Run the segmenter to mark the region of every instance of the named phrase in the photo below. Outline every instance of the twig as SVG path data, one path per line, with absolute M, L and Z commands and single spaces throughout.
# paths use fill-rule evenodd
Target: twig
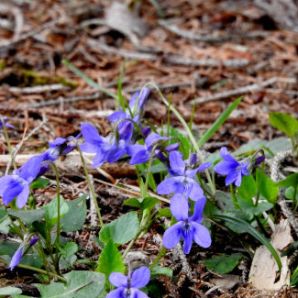
M 280 165 L 284 159 L 285 160 L 288 157 L 292 156 L 292 152 L 293 151 L 289 150 L 287 151 L 281 152 L 277 154 L 276 155 L 269 164 L 270 168 L 270 175 L 272 180 L 276 182 L 280 180 L 280 172 L 279 174 L 280 169 Z M 283 194 L 282 192 L 279 196 L 278 203 L 280 206 L 281 210 L 284 215 L 288 220 L 296 235 L 298 238 L 298 223 L 296 218 L 292 211 L 288 206 Z
M 228 68 L 242 67 L 247 65 L 250 63 L 244 59 L 231 59 L 222 61 L 217 59 L 194 59 L 182 56 L 164 53 L 162 57 L 156 54 L 149 53 L 145 53 L 130 51 L 109 46 L 106 44 L 89 38 L 86 42 L 94 51 L 98 52 L 102 51 L 106 53 L 119 56 L 124 58 L 137 60 L 156 61 L 160 58 L 166 63 L 171 64 L 178 65 L 200 67 L 198 66 L 211 67 L 217 67 L 224 66 Z
M 181 244 L 179 242 L 178 244 L 173 251 L 173 255 L 179 258 L 181 262 L 182 267 L 181 271 L 190 279 L 188 280 L 193 280 L 191 268 L 187 260 L 185 255 L 182 250 Z
M 277 82 L 284 82 L 292 84 L 296 84 L 297 80 L 294 78 L 283 78 L 273 77 L 269 79 L 262 82 L 253 84 L 235 89 L 221 92 L 206 96 L 196 98 L 190 101 L 191 104 L 196 104 L 210 102 L 235 96 L 239 96 L 248 93 L 256 92 L 261 90 Z
M 25 107 L 29 108 L 40 108 L 55 105 L 59 105 L 62 101 L 64 104 L 71 103 L 72 103 L 83 100 L 94 100 L 99 99 L 102 95 L 103 94 L 99 92 L 95 92 L 97 93 L 83 95 L 79 96 L 75 96 L 67 97 L 65 98 L 61 97 L 57 99 L 49 99 L 43 102 L 30 104 Z
M 19 151 L 25 142 L 28 140 L 44 126 L 47 122 L 47 118 L 43 114 L 43 119 L 41 123 L 30 132 L 27 136 L 23 136 L 23 137 L 20 143 L 16 146 L 12 152 L 11 158 L 8 163 L 6 169 L 5 174 L 8 174 L 9 170 L 10 170 L 11 166 L 15 161 L 17 155 Z
M 180 28 L 173 24 L 169 23 L 169 21 L 161 20 L 158 23 L 163 27 L 169 31 L 179 36 L 187 39 L 201 42 L 216 43 L 237 39 L 244 38 L 255 38 L 264 37 L 268 36 L 268 33 L 264 31 L 257 31 L 249 33 L 232 34 L 226 35 L 208 35 L 204 34 L 204 35 L 199 32 L 192 32 L 188 30 L 184 30 Z
M 4 48 L 8 48 L 14 46 L 19 43 L 22 42 L 31 37 L 33 37 L 43 31 L 53 26 L 60 21 L 58 18 L 57 20 L 51 21 L 44 24 L 34 30 L 32 30 L 19 36 L 17 39 L 10 40 L 8 41 L 4 41 L 0 43 L 0 50 Z
M 11 93 L 20 94 L 27 94 L 38 93 L 42 93 L 52 91 L 56 91 L 70 88 L 66 86 L 61 84 L 53 84 L 51 85 L 47 85 L 28 87 L 21 88 L 17 87 L 9 87 L 8 89 Z

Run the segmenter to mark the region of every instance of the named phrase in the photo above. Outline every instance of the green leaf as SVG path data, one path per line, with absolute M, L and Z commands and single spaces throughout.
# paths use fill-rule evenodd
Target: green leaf
M 29 225 L 36 221 L 37 221 L 41 220 L 44 216 L 45 215 L 45 211 L 44 209 L 26 210 L 15 210 L 9 209 L 8 212 L 12 217 L 15 217 L 21 219 L 24 223 Z
M 298 120 L 289 114 L 285 113 L 277 112 L 271 112 L 269 115 L 269 121 L 271 125 L 286 134 L 290 138 L 296 136 L 294 135 L 298 133 Z
M 223 255 L 215 256 L 209 259 L 204 260 L 203 262 L 207 269 L 213 272 L 215 272 L 219 274 L 225 274 L 229 273 L 234 270 L 234 269 L 239 263 L 243 255 L 239 253 L 235 253 L 231 255 Z
M 162 208 L 158 209 L 158 212 L 157 217 L 160 218 L 164 217 L 169 218 L 173 217 L 172 216 L 171 212 L 169 208 L 165 207 L 166 208 Z
M 169 137 L 171 137 L 174 141 L 174 143 L 179 143 L 179 149 L 182 153 L 185 158 L 188 156 L 191 150 L 192 146 L 187 136 L 186 136 L 177 129 L 170 126 L 169 129 Z
M 83 195 L 75 200 L 67 201 L 67 205 L 69 210 L 64 216 L 61 221 L 62 226 L 62 230 L 66 232 L 71 232 L 80 230 L 83 226 L 84 225 L 87 213 L 86 200 L 86 195 Z
M 292 274 L 291 277 L 291 286 L 297 286 L 298 284 L 298 265 Z
M 279 190 L 277 185 L 271 180 L 271 178 L 266 175 L 263 170 L 259 169 L 257 169 L 256 172 L 256 176 L 257 186 L 260 194 L 266 198 L 270 203 L 275 204 L 276 202 Z
M 248 223 L 240 218 L 228 216 L 229 215 L 216 214 L 215 216 L 214 214 L 214 219 L 224 220 L 225 222 L 235 224 L 240 228 L 248 233 L 263 244 L 269 250 L 276 262 L 279 269 L 280 270 L 281 270 L 282 264 L 279 255 L 276 251 L 274 247 L 272 245 L 267 239 Z
M 249 200 L 256 196 L 257 192 L 257 186 L 254 177 L 251 175 L 247 176 L 243 176 L 241 185 L 237 190 L 240 197 L 244 199 Z
M 7 286 L 7 287 L 0 288 L 0 296 L 6 296 L 13 295 L 17 295 L 22 293 L 22 290 L 16 287 Z
M 65 270 L 63 269 L 67 269 L 71 268 L 77 259 L 76 255 L 75 255 L 78 250 L 78 246 L 76 243 L 72 242 L 67 242 L 60 250 L 61 257 L 59 261 L 59 268 Z
M 10 229 L 11 220 L 8 215 L 7 211 L 3 208 L 3 210 L 1 207 L 0 212 L 0 232 L 4 234 L 8 234 Z
M 48 204 L 44 206 L 45 212 L 45 218 L 47 223 L 51 226 L 55 225 L 57 223 L 58 217 L 57 206 L 58 208 L 58 201 L 56 197 L 54 200 L 53 200 Z M 67 203 L 65 201 L 61 195 L 60 198 L 60 217 L 63 218 L 65 214 L 69 211 L 69 207 Z
M 291 186 L 292 187 L 287 188 L 285 192 L 285 197 L 290 200 L 297 201 L 298 201 L 298 185 L 295 191 L 295 188 Z
M 240 103 L 242 99 L 242 97 L 236 99 L 233 103 L 229 105 L 227 109 L 221 114 L 213 124 L 201 137 L 198 142 L 198 146 L 200 147 L 204 145 L 220 128 L 223 124 L 229 117 L 232 112 L 237 108 Z
M 30 187 L 32 190 L 37 189 L 41 189 L 46 188 L 49 184 L 49 180 L 45 178 L 41 178 L 41 177 L 37 179 L 31 183 Z
M 152 268 L 151 269 L 151 277 L 157 276 L 160 275 L 164 275 L 169 277 L 170 278 L 174 277 L 173 276 L 173 270 L 171 268 L 159 266 L 160 265 L 157 265 Z
M 110 223 L 104 226 L 101 230 L 99 236 L 100 241 L 106 243 L 111 240 L 115 243 L 121 245 L 126 243 L 133 239 L 137 234 L 139 230 L 139 220 L 136 212 L 130 212 L 123 215 L 118 218 Z
M 260 140 L 262 139 L 254 139 L 243 145 L 234 152 L 235 155 L 243 154 L 249 152 L 254 152 L 260 149 L 263 149 L 268 152 L 268 151 L 273 153 L 273 155 L 271 153 L 270 156 L 271 156 L 278 153 L 283 151 L 292 149 L 291 141 L 286 137 L 280 137 L 274 139 L 270 141 Z
M 155 207 L 155 205 L 159 203 L 159 200 L 153 197 L 147 197 L 142 201 L 141 206 L 142 210 L 149 209 L 153 209 L 151 208 Z
M 281 187 L 291 187 L 289 186 L 297 187 L 298 183 L 298 173 L 293 173 L 295 174 L 292 174 L 286 177 L 285 179 L 278 182 L 278 186 Z
M 112 272 L 120 272 L 124 273 L 125 269 L 125 267 L 122 256 L 117 247 L 116 244 L 111 241 L 109 241 L 105 246 L 101 253 L 98 261 L 98 265 L 96 271 L 100 272 L 105 274 L 106 278 L 107 281 L 109 276 Z
M 58 282 L 53 282 L 49 285 L 35 284 L 43 298 L 84 298 L 97 298 L 99 296 L 104 294 L 105 278 L 103 274 L 95 272 L 89 271 L 72 271 L 64 275 L 64 276 L 67 281 L 66 286 L 62 283 Z
M 132 207 L 137 208 L 141 208 L 141 203 L 139 199 L 137 198 L 128 198 L 130 199 L 126 199 L 123 204 L 123 205 Z

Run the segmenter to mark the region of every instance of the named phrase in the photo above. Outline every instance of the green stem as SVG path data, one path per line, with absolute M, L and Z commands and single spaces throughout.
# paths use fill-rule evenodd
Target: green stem
M 60 190 L 60 186 L 59 173 L 57 168 L 55 164 L 52 164 L 52 167 L 54 171 L 56 178 L 56 187 L 57 205 L 57 230 L 56 243 L 58 246 L 59 248 L 60 242 L 61 224 L 61 205 Z
M 38 273 L 48 275 L 53 277 L 57 279 L 58 280 L 62 281 L 64 283 L 68 282 L 67 281 L 66 279 L 59 275 L 51 272 L 48 272 L 45 270 L 31 266 L 22 264 L 19 264 L 17 267 L 24 269 L 30 270 Z M 8 262 L 0 257 L 1 262 L 8 264 Z
M 186 131 L 194 148 L 198 155 L 201 160 L 205 159 L 201 152 L 192 132 L 190 128 L 187 124 L 184 119 L 181 115 L 176 109 L 173 105 L 171 105 L 163 95 L 156 84 L 152 83 L 150 83 L 147 85 L 154 87 L 157 91 L 160 97 L 163 102 L 175 115 L 182 125 Z M 205 173 L 213 195 L 214 193 L 215 195 L 216 189 L 211 178 L 211 176 L 208 170 L 205 170 Z
M 150 268 L 152 268 L 154 267 L 158 264 L 162 257 L 164 257 L 167 251 L 165 247 L 162 247 L 159 251 L 158 255 L 156 257 L 153 261 L 151 265 L 150 264 Z
M 12 148 L 10 141 L 10 140 L 7 129 L 5 125 L 5 123 L 3 117 L 0 117 L 0 120 L 3 124 L 3 133 L 5 141 L 7 144 L 8 151 L 10 156 L 11 156 L 12 162 L 12 164 L 15 170 L 17 168 L 14 158 L 14 156 Z M 9 169 L 6 170 L 9 171 Z
M 104 225 L 100 209 L 97 202 L 97 197 L 94 188 L 93 184 L 92 184 L 89 176 L 88 171 L 85 160 L 81 151 L 79 147 L 77 149 L 80 155 L 81 160 L 84 171 L 85 177 L 90 191 L 91 199 L 92 199 L 98 216 L 100 228 L 102 228 Z

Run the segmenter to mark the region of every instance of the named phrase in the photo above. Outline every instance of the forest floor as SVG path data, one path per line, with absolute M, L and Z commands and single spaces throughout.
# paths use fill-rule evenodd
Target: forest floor
M 33 154 L 46 148 L 47 142 L 58 136 L 65 137 L 79 132 L 81 122 L 92 121 L 105 135 L 110 128 L 104 116 L 115 108 L 115 101 L 101 92 L 89 86 L 83 78 L 76 75 L 62 62 L 68 60 L 101 86 L 113 92 L 117 92 L 118 78 L 123 77 L 123 92 L 128 97 L 135 90 L 150 82 L 156 83 L 164 95 L 168 97 L 187 121 L 193 120 L 193 129 L 199 134 L 211 125 L 234 99 L 243 95 L 243 99 L 238 108 L 205 148 L 212 152 L 225 145 L 232 150 L 254 139 L 270 140 L 281 135 L 268 124 L 268 111 L 298 113 L 298 34 L 278 27 L 274 20 L 250 1 L 205 1 L 167 0 L 159 1 L 162 11 L 158 11 L 149 1 L 142 1 L 134 6 L 139 17 L 128 18 L 127 12 L 105 0 L 41 1 L 12 0 L 0 3 L 0 20 L 6 17 L 6 22 L 0 22 L 0 114 L 7 116 L 16 128 L 11 134 L 12 145 L 18 145 L 21 139 L 37 127 L 36 131 L 21 147 L 19 154 Z M 198 263 L 201 253 L 194 251 L 189 258 L 191 268 L 199 278 L 194 281 L 184 281 L 182 275 L 174 286 L 168 278 L 161 280 L 169 297 L 207 297 L 205 293 L 217 284 L 211 282 L 215 277 Z M 246 282 L 250 264 L 244 264 L 238 271 L 239 281 L 211 292 L 208 297 L 268 297 Z M 127 209 L 121 204 L 126 197 L 118 191 L 95 181 L 96 189 L 100 197 L 105 221 L 109 221 Z M 167 109 L 154 93 L 145 107 L 145 118 L 154 123 L 163 124 L 167 122 Z M 87 189 L 86 182 L 70 172 L 62 180 L 63 196 L 70 199 Z M 0 276 L 0 284 L 30 284 L 33 278 L 21 269 L 13 272 L 3 269 Z M 105 168 L 112 178 L 133 184 L 135 177 L 132 168 L 123 164 L 119 169 L 116 165 Z M 149 255 L 158 253 L 158 245 L 147 237 L 147 241 L 138 242 L 135 248 L 140 247 Z M 285 288 L 269 297 L 298 297 L 298 292 Z M 77 241 L 83 245 L 89 244 L 90 231 L 86 229 L 78 237 Z M 40 193 L 41 203 L 48 200 L 56 190 L 48 189 Z M 216 247 L 204 254 L 208 256 L 231 249 L 230 244 L 225 247 Z M 0 141 L 0 154 L 7 154 L 5 143 Z M 98 247 L 89 247 L 90 254 L 98 255 Z M 0 160 L 0 170 L 5 169 L 5 162 Z M 175 126 L 179 125 L 174 116 L 171 123 Z

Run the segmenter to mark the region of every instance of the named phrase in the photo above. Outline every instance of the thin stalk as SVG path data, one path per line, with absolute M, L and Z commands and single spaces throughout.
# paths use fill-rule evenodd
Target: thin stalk
M 125 250 L 123 254 L 123 258 L 125 258 L 132 247 L 137 239 L 140 237 L 142 237 L 144 235 L 144 231 L 143 231 L 140 229 L 136 236 L 130 241 Z
M 60 243 L 60 239 L 61 225 L 61 206 L 60 189 L 60 183 L 58 170 L 54 163 L 53 165 L 52 163 L 52 167 L 56 177 L 56 187 L 57 205 L 57 230 L 56 243 L 59 247 Z
M 14 169 L 18 168 L 17 167 L 14 159 L 14 156 L 8 133 L 7 128 L 5 125 L 5 123 L 3 117 L 1 117 L 0 120 L 3 124 L 3 133 L 5 141 L 7 144 L 8 151 L 10 156 L 11 156 L 12 162 Z M 8 167 L 5 174 L 8 174 L 9 168 L 10 167 Z
M 97 198 L 93 184 L 91 182 L 88 172 L 85 160 L 81 151 L 79 147 L 77 149 L 80 155 L 81 160 L 84 171 L 85 177 L 90 191 L 91 199 L 92 199 L 98 216 L 100 229 L 101 228 L 104 226 L 104 225 L 99 206 L 97 202 Z
M 198 155 L 201 160 L 205 159 L 201 152 L 192 132 L 190 128 L 181 115 L 176 109 L 173 105 L 171 105 L 163 95 L 156 84 L 152 83 L 147 84 L 155 88 L 164 104 L 173 112 L 182 125 L 186 131 L 194 148 Z M 214 193 L 215 195 L 216 190 L 208 170 L 205 170 L 205 173 L 213 195 Z
M 58 280 L 62 281 L 64 283 L 68 282 L 67 281 L 66 279 L 59 275 L 51 272 L 48 272 L 45 270 L 31 266 L 22 264 L 19 264 L 17 267 L 24 269 L 30 270 L 38 273 L 43 274 L 54 277 L 55 278 Z M 0 257 L 1 262 L 8 264 L 8 262 Z
M 156 257 L 153 261 L 151 265 L 150 264 L 150 268 L 152 268 L 154 267 L 158 264 L 162 257 L 164 257 L 167 251 L 165 247 L 162 247 L 159 251 L 158 255 Z

